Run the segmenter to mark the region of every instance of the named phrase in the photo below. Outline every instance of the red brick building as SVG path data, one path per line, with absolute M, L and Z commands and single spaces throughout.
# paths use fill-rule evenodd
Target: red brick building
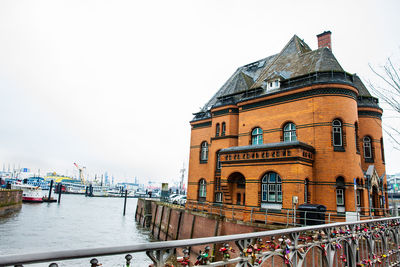
M 319 48 L 313 51 L 305 42 L 295 35 L 279 53 L 240 67 L 191 121 L 191 140 L 188 183 L 188 200 L 198 201 L 208 205 L 238 206 L 245 210 L 262 211 L 266 209 L 282 213 L 293 207 L 293 196 L 297 197 L 299 203 L 323 204 L 329 212 L 344 216 L 346 211 L 355 211 L 355 205 L 367 216 L 371 209 L 387 208 L 386 183 L 381 120 L 382 112 L 377 99 L 371 95 L 358 76 L 344 71 L 331 51 L 331 32 L 325 32 L 317 36 Z

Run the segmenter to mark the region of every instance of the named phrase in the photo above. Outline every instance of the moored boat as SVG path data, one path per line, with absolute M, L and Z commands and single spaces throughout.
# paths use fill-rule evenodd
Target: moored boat
M 22 201 L 24 202 L 28 202 L 39 203 L 43 202 L 43 193 L 41 188 L 37 186 L 35 186 L 24 184 L 14 184 L 10 186 L 13 189 L 19 189 L 23 191 L 22 196 Z

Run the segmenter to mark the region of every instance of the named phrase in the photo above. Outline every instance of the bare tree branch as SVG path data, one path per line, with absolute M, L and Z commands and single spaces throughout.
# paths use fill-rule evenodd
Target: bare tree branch
M 398 113 L 400 113 L 400 68 L 397 69 L 389 57 L 385 65 L 377 69 L 368 64 L 373 73 L 383 82 L 383 86 L 377 85 L 368 80 L 368 83 L 374 94 L 379 97 L 382 101 L 386 102 L 392 109 Z M 394 148 L 400 151 L 400 130 L 399 130 L 392 126 L 386 126 L 384 129 L 385 132 L 395 144 Z

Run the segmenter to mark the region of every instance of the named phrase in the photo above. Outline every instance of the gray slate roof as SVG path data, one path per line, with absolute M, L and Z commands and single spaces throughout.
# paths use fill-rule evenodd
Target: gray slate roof
M 316 72 L 332 71 L 341 72 L 345 72 L 334 56 L 330 49 L 326 48 L 322 48 L 315 50 L 311 50 L 307 44 L 295 34 L 280 53 L 262 59 L 238 68 L 235 72 L 206 104 L 200 111 L 200 113 L 209 111 L 221 98 L 238 95 L 243 92 L 252 90 L 261 89 L 266 93 L 266 85 L 267 81 L 278 78 L 281 80 L 285 80 L 305 75 Z M 371 96 L 361 80 L 357 76 L 353 83 L 360 90 L 360 95 L 367 96 Z M 237 101 L 240 99 L 233 99 Z

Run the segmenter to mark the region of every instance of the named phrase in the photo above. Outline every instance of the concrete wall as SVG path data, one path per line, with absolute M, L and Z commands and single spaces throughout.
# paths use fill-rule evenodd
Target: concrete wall
M 20 209 L 22 205 L 22 191 L 20 190 L 0 190 L 0 216 L 1 216 L 6 214 Z

